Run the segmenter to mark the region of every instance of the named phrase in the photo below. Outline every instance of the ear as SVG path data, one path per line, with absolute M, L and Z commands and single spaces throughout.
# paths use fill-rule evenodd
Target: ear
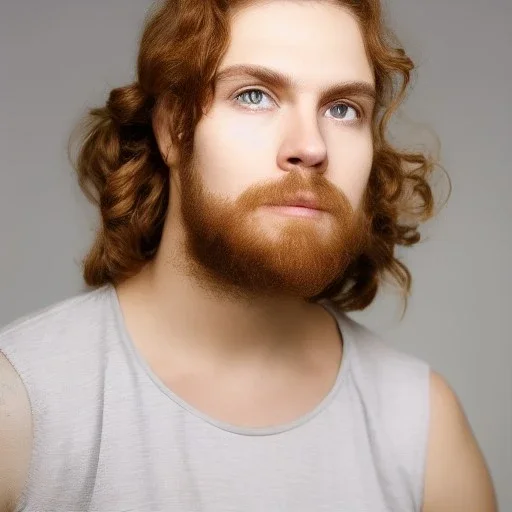
M 169 99 L 164 99 L 157 103 L 152 120 L 152 126 L 159 149 L 162 158 L 169 168 L 173 168 L 179 164 L 179 153 L 176 144 L 171 135 L 172 131 L 172 112 Z M 181 140 L 182 134 L 178 134 L 177 138 Z

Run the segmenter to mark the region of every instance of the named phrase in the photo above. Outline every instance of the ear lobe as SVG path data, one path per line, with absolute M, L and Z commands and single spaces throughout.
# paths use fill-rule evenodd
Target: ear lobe
M 152 124 L 153 130 L 159 149 L 162 158 L 169 168 L 176 166 L 178 164 L 179 154 L 177 146 L 171 135 L 172 130 L 170 124 L 172 121 L 172 117 L 169 113 L 164 102 L 159 104 L 155 110 L 153 117 Z M 182 138 L 182 132 L 177 137 L 180 141 Z
M 173 168 L 177 166 L 179 158 L 178 151 L 175 145 L 171 141 L 167 146 L 166 150 L 164 151 L 161 150 L 162 157 L 169 168 Z
M 153 129 L 160 153 L 162 158 L 169 168 L 177 165 L 178 161 L 178 152 L 175 144 L 172 140 L 169 128 L 166 124 L 159 122 L 153 122 Z

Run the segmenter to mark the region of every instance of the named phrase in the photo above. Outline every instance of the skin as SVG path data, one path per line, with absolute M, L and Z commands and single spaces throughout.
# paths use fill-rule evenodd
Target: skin
M 372 163 L 373 151 L 370 120 L 374 101 L 363 95 L 324 97 L 321 92 L 329 86 L 358 81 L 373 89 L 374 79 L 357 22 L 348 12 L 328 4 L 279 1 L 242 8 L 232 20 L 232 41 L 218 69 L 219 79 L 213 102 L 196 128 L 193 158 L 180 163 L 163 121 L 156 119 L 154 127 L 161 151 L 171 170 L 170 205 L 160 248 L 153 262 L 135 277 L 116 288 L 132 340 L 163 382 L 200 410 L 237 425 L 264 426 L 295 419 L 318 404 L 333 386 L 342 357 L 342 345 L 335 320 L 320 305 L 306 301 L 344 271 L 352 254 L 363 246 L 365 229 L 362 202 Z M 313 218 L 284 215 L 264 205 L 270 202 L 278 203 L 300 191 L 313 193 L 324 210 Z M 224 76 L 225 70 L 239 64 L 265 67 L 291 76 L 295 86 L 279 89 L 251 76 Z M 319 53 L 337 66 L 319 65 Z M 240 94 L 256 87 L 262 93 Z
M 156 119 L 154 125 L 161 152 L 171 169 L 171 197 L 161 245 L 154 261 L 135 277 L 116 288 L 132 340 L 163 382 L 192 404 L 215 417 L 240 425 L 263 426 L 296 419 L 319 403 L 332 387 L 342 358 L 342 345 L 336 323 L 321 305 L 305 301 L 343 273 L 352 256 L 365 244 L 364 194 L 372 166 L 373 148 L 370 122 L 374 101 L 370 96 L 355 93 L 325 97 L 324 89 L 349 82 L 361 82 L 372 91 L 374 78 L 359 26 L 350 13 L 336 6 L 324 3 L 278 1 L 245 7 L 232 18 L 232 41 L 219 67 L 214 101 L 197 126 L 193 156 L 181 163 L 162 120 Z M 323 211 L 312 217 L 288 216 L 264 205 L 278 203 L 302 190 L 315 195 Z M 290 75 L 294 86 L 278 87 L 246 75 L 225 76 L 225 71 L 235 65 L 259 66 Z
M 160 336 L 175 351 L 217 359 L 255 361 L 265 359 L 269 352 L 277 356 L 287 345 L 299 349 L 302 337 L 311 338 L 311 323 L 332 323 L 319 305 L 306 303 L 305 298 L 318 292 L 344 270 L 351 254 L 364 244 L 361 206 L 372 164 L 373 152 L 370 119 L 374 101 L 364 96 L 336 97 L 322 102 L 321 91 L 328 86 L 356 80 L 374 86 L 373 72 L 365 52 L 362 35 L 354 18 L 348 12 L 330 4 L 279 1 L 243 8 L 232 21 L 232 41 L 218 71 L 240 64 L 262 66 L 290 75 L 297 82 L 296 87 L 280 90 L 248 76 L 232 77 L 217 84 L 213 105 L 197 125 L 193 161 L 181 167 L 163 123 L 155 123 L 158 142 L 171 170 L 171 201 L 158 256 L 137 277 L 117 288 L 121 303 L 127 304 L 138 296 L 151 303 L 152 316 L 158 315 Z M 284 216 L 263 206 L 269 202 L 276 202 L 299 191 L 313 192 L 327 211 L 314 218 Z M 229 255 L 231 267 L 222 264 L 222 257 L 208 258 L 211 248 L 199 242 L 205 236 L 203 225 L 221 241 L 221 256 Z M 253 101 L 239 93 L 256 88 L 265 94 L 252 92 Z M 202 321 L 191 324 L 188 319 L 199 310 Z M 328 67 L 320 62 L 337 63 Z M 237 273 L 236 283 L 230 275 Z
M 373 87 L 374 78 L 358 25 L 349 12 L 326 2 L 296 2 L 278 0 L 244 7 L 232 20 L 232 41 L 218 71 L 240 64 L 262 66 L 290 75 L 296 84 L 282 89 L 247 76 L 231 77 L 218 83 L 213 104 L 197 127 L 194 152 L 190 161 L 180 162 L 162 120 L 155 118 L 155 130 L 161 151 L 171 170 L 171 199 L 160 249 L 155 258 L 142 272 L 116 288 L 127 328 L 135 345 L 161 380 L 191 404 L 218 419 L 243 426 L 263 426 L 291 421 L 316 406 L 332 387 L 344 354 L 334 319 L 320 306 L 306 301 L 345 269 L 349 259 L 365 244 L 364 195 L 371 169 L 373 153 L 370 121 L 373 103 L 367 95 L 342 95 L 323 99 L 322 90 L 334 84 L 357 81 Z M 423 512 L 495 512 L 497 508 L 491 480 L 481 452 L 455 393 L 440 375 L 431 372 L 431 414 Z M 30 408 L 21 382 L 7 361 L 0 357 L 0 389 L 8 390 L 0 410 L 0 446 L 0 459 L 17 461 L 7 473 L 0 470 L 0 499 L 15 500 L 22 487 L 30 443 Z M 314 192 L 324 212 L 312 217 L 296 217 L 265 206 L 269 203 L 277 203 L 299 191 Z M 256 88 L 265 93 L 254 92 L 240 96 L 241 92 Z M 357 123 L 356 109 L 364 115 Z
M 217 84 L 213 105 L 197 126 L 193 159 L 181 164 L 161 120 L 155 120 L 155 130 L 162 154 L 171 168 L 171 201 L 160 250 L 154 262 L 136 277 L 117 289 L 128 327 L 136 345 L 165 383 L 195 406 L 220 419 L 241 425 L 260 426 L 293 420 L 317 404 L 331 387 L 344 354 L 332 319 L 320 306 L 304 301 L 344 268 L 347 261 L 328 258 L 335 251 L 350 254 L 366 242 L 353 236 L 353 231 L 363 231 L 364 192 L 370 175 L 373 153 L 370 119 L 374 104 L 368 97 L 339 95 L 324 102 L 320 91 L 333 84 L 356 81 L 374 85 L 374 77 L 358 25 L 349 12 L 328 2 L 294 2 L 278 0 L 244 7 L 232 20 L 232 39 L 218 72 L 238 64 L 263 66 L 292 76 L 295 85 L 279 89 L 252 77 L 234 76 Z M 489 470 L 458 398 L 444 378 L 432 370 L 430 382 L 430 426 L 422 512 L 497 512 L 496 498 Z M 314 219 L 281 216 L 261 206 L 281 199 L 300 190 L 313 191 L 328 212 Z M 208 233 L 212 233 L 232 266 L 224 266 L 218 257 L 209 257 Z M 353 105 L 364 115 L 360 122 L 351 122 L 358 117 Z M 210 391 L 212 379 L 217 383 L 214 394 Z M 237 279 L 231 278 L 229 270 L 236 269 Z M 351 106 L 331 108 L 339 103 Z M 209 229 L 202 232 L 201 222 Z

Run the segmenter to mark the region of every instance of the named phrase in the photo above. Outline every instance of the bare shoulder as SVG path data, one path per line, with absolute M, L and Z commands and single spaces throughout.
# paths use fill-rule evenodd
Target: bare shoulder
M 430 384 L 430 406 L 431 416 L 427 457 L 424 499 L 422 512 L 497 512 L 496 496 L 488 467 L 459 399 L 444 377 L 437 373 L 431 371 Z
M 25 387 L 16 371 L 4 355 L 0 351 L 0 498 L 0 512 L 9 512 L 14 509 L 14 505 L 18 500 L 26 480 L 30 459 L 32 440 L 32 420 L 29 400 Z

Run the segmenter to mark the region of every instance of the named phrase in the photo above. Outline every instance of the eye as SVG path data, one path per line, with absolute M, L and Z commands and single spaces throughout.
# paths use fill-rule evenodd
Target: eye
M 234 99 L 235 102 L 252 110 L 261 110 L 269 108 L 274 101 L 271 99 L 270 95 L 261 89 L 257 88 L 251 88 L 240 92 Z M 359 120 L 362 116 L 358 109 L 355 107 L 346 103 L 338 103 L 328 108 L 328 112 L 334 112 L 333 118 L 342 121 L 354 122 Z M 267 105 L 263 100 L 268 97 Z
M 252 89 L 248 89 L 238 94 L 234 99 L 238 103 L 245 105 L 252 109 L 257 109 L 263 104 L 261 100 L 265 97 L 270 98 L 270 96 L 261 89 L 254 88 Z
M 345 103 L 340 103 L 330 107 L 327 112 L 334 112 L 333 118 L 345 121 L 357 121 L 361 116 L 357 108 Z

